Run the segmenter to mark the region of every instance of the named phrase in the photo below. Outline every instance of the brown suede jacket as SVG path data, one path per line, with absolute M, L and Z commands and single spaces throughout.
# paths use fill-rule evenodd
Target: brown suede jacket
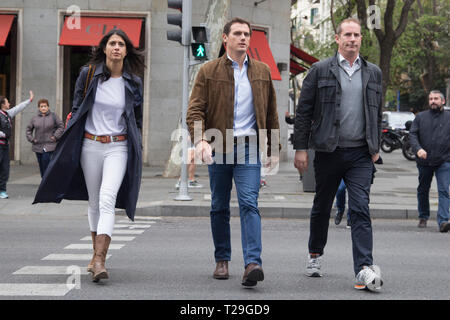
M 232 151 L 226 148 L 227 142 L 226 130 L 229 129 L 233 130 L 234 116 L 234 72 L 232 67 L 232 63 L 228 58 L 226 53 L 222 57 L 209 62 L 202 66 L 197 75 L 190 98 L 186 120 L 192 143 L 196 143 L 203 139 L 209 141 L 208 137 L 203 136 L 206 130 L 215 128 L 221 131 L 223 138 L 223 150 L 227 152 Z M 248 69 L 247 74 L 252 88 L 253 100 L 256 122 L 259 130 L 263 129 L 267 129 L 267 155 L 270 156 L 271 145 L 278 145 L 281 150 L 279 139 L 279 124 L 275 92 L 272 81 L 269 67 L 263 63 L 248 57 Z M 194 122 L 201 121 L 202 125 L 202 135 L 198 135 L 194 137 Z M 278 129 L 272 135 L 270 131 L 274 129 Z

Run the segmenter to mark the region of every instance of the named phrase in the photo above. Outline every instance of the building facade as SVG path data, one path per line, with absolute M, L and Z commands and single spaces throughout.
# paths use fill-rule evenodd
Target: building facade
M 63 118 L 70 112 L 74 84 L 81 66 L 87 62 L 92 46 L 83 42 L 93 34 L 103 35 L 118 23 L 113 20 L 125 21 L 136 31 L 134 44 L 145 52 L 146 69 L 141 71 L 144 84 L 143 127 L 143 159 L 145 165 L 163 165 L 169 158 L 172 144 L 170 135 L 177 127 L 181 117 L 183 49 L 180 44 L 166 40 L 166 30 L 176 28 L 167 24 L 167 13 L 173 13 L 173 9 L 168 9 L 167 0 L 2 0 L 0 4 L 0 26 L 12 19 L 4 44 L 0 43 L 0 91 L 15 105 L 27 98 L 29 90 L 33 90 L 36 102 L 15 118 L 14 129 L 14 136 L 11 147 L 11 159 L 28 165 L 37 161 L 26 138 L 25 129 L 30 120 L 37 112 L 37 101 L 41 98 L 47 98 L 50 103 L 50 108 Z M 262 1 L 240 0 L 192 0 L 192 24 L 196 25 L 214 20 L 211 16 L 220 8 L 227 10 L 223 13 L 227 19 L 238 16 L 249 21 L 256 30 L 264 31 L 276 66 L 289 65 L 290 27 L 291 2 L 271 0 Z M 289 71 L 280 67 L 280 80 L 274 81 L 280 118 L 282 150 L 281 159 L 285 158 L 287 144 L 284 115 L 288 105 Z M 85 24 L 86 18 L 93 21 L 80 38 L 72 37 L 64 38 L 64 28 L 68 27 L 67 19 L 77 17 L 77 13 Z M 6 32 L 4 28 L 0 28 L 0 32 Z M 69 22 L 76 25 L 77 20 Z M 210 25 L 217 28 L 223 27 Z

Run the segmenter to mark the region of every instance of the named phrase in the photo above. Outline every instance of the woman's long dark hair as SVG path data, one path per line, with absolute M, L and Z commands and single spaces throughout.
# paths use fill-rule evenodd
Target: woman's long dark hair
M 92 51 L 91 58 L 88 64 L 97 64 L 104 63 L 104 72 L 102 78 L 103 82 L 109 79 L 111 75 L 110 71 L 106 65 L 106 56 L 104 50 L 110 37 L 115 34 L 121 37 L 124 41 L 126 45 L 127 54 L 124 59 L 123 64 L 123 71 L 136 75 L 140 75 L 145 67 L 144 60 L 144 52 L 135 48 L 127 35 L 123 30 L 119 29 L 113 29 L 106 34 L 100 41 L 98 46 Z

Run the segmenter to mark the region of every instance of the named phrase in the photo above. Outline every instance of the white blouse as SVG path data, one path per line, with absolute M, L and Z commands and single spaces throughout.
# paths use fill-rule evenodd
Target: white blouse
M 84 130 L 94 135 L 119 135 L 127 133 L 127 127 L 123 114 L 125 110 L 125 83 L 123 77 L 115 78 L 110 77 L 108 80 L 103 82 L 100 80 L 98 84 L 94 104 L 88 114 Z

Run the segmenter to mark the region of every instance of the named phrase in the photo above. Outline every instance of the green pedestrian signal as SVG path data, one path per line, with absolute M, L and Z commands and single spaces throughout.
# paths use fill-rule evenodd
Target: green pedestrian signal
M 196 60 L 202 60 L 207 59 L 205 44 L 201 43 L 192 43 L 191 46 L 192 50 L 192 54 Z
M 208 58 L 207 45 L 209 37 L 209 32 L 208 28 L 205 27 L 207 26 L 195 26 L 193 27 L 192 28 L 192 36 L 193 40 L 191 43 L 192 54 L 195 60 L 207 60 Z

